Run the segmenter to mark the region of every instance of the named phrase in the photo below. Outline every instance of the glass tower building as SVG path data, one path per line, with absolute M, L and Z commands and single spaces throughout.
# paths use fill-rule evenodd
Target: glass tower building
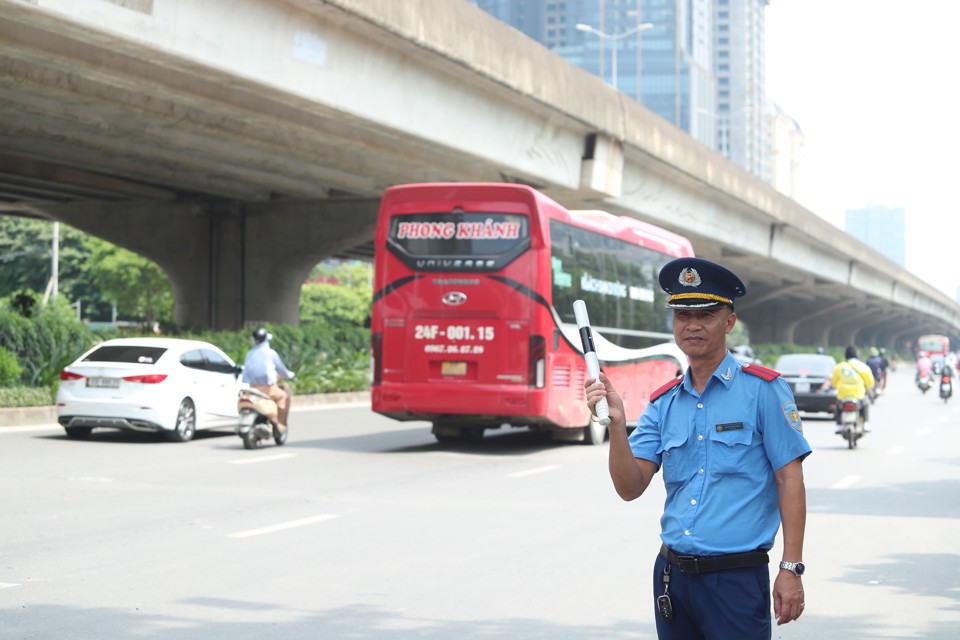
M 583 69 L 599 77 L 708 146 L 719 151 L 759 177 L 770 180 L 768 163 L 765 157 L 767 137 L 765 130 L 764 42 L 763 15 L 769 0 L 471 0 L 475 5 L 517 29 Z

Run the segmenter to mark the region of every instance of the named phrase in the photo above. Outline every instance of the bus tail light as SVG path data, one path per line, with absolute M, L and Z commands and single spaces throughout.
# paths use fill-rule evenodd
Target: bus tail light
M 371 332 L 372 378 L 372 385 L 380 385 L 382 381 L 382 332 Z
M 529 360 L 529 367 L 528 384 L 537 388 L 543 388 L 545 383 L 545 365 L 546 341 L 543 336 L 534 335 L 530 337 Z

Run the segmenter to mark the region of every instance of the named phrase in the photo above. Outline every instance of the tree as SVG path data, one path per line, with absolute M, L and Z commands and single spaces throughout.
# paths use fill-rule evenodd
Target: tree
M 372 297 L 371 279 L 372 275 L 372 266 L 362 262 L 342 262 L 331 261 L 318 264 L 311 272 L 311 281 L 320 278 L 330 280 L 326 282 L 308 282 L 302 286 L 300 300 L 300 321 L 307 324 L 318 322 L 363 326 L 368 319 Z
M 7 216 L 0 216 L 0 298 L 8 296 L 16 291 L 29 290 L 41 293 L 45 291 L 51 275 L 51 257 L 53 221 Z M 111 316 L 111 306 L 93 282 L 87 267 L 90 257 L 91 249 L 87 246 L 91 237 L 65 224 L 61 224 L 59 238 L 58 293 L 72 304 L 80 300 L 85 317 L 103 320 Z
M 148 259 L 103 240 L 90 237 L 86 244 L 91 251 L 89 269 L 93 281 L 106 299 L 113 300 L 126 316 L 138 319 L 148 327 L 155 322 L 170 323 L 173 317 L 173 293 L 168 279 L 163 271 L 154 263 Z

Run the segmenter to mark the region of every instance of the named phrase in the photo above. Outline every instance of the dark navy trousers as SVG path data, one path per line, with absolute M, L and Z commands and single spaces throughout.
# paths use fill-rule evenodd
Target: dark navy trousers
M 684 574 L 676 567 L 671 567 L 669 589 L 674 615 L 673 620 L 668 622 L 659 615 L 656 599 L 664 593 L 663 570 L 667 560 L 658 553 L 653 572 L 653 608 L 659 640 L 770 640 L 772 636 L 772 620 L 769 566 L 765 564 L 760 566 L 698 574 Z

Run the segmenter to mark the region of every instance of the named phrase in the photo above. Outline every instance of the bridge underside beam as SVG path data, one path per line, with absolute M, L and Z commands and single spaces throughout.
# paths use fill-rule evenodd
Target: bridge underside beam
M 351 200 L 343 201 L 290 201 L 267 203 L 220 202 L 214 203 L 130 203 L 116 204 L 84 203 L 44 206 L 37 212 L 104 239 L 153 260 L 170 278 L 175 300 L 175 322 L 178 327 L 208 327 L 216 329 L 235 329 L 251 323 L 272 322 L 298 325 L 300 288 L 312 268 L 322 260 L 363 243 L 373 236 L 378 204 L 377 200 Z

